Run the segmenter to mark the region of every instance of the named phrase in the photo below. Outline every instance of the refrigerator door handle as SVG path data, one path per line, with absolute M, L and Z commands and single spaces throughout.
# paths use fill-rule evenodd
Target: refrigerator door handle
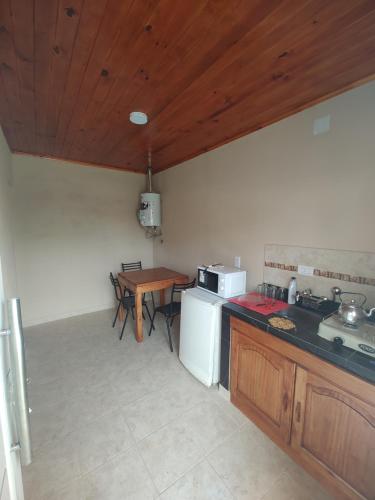
M 11 369 L 15 403 L 15 417 L 18 436 L 18 444 L 20 448 L 20 456 L 22 465 L 28 465 L 32 462 L 30 423 L 29 418 L 29 409 L 27 393 L 27 387 L 26 364 L 20 302 L 20 298 L 13 298 L 8 301 L 8 314 L 10 334 L 9 339 L 9 345 L 12 371 Z

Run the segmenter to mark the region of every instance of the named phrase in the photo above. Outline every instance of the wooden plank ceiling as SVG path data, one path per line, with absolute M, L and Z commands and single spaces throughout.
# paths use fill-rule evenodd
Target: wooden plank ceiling
M 45 0 L 0 0 L 0 121 L 11 149 L 15 151 L 104 165 L 126 170 L 145 171 L 148 150 L 152 151 L 153 171 L 162 170 L 278 120 L 375 77 L 375 0 Z M 150 123 L 144 127 L 131 124 L 127 118 L 132 110 L 142 110 L 150 116 Z

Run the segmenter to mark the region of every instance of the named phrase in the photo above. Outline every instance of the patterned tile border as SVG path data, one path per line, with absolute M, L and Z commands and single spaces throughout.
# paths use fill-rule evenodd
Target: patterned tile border
M 371 286 L 375 286 L 375 278 L 369 278 L 358 276 L 353 276 L 348 274 L 322 270 L 318 269 L 314 269 L 314 276 L 324 277 L 326 278 L 349 282 L 368 285 Z M 265 267 L 274 268 L 289 271 L 296 272 L 298 271 L 298 267 L 294 265 L 288 265 L 279 263 L 271 262 L 265 262 Z

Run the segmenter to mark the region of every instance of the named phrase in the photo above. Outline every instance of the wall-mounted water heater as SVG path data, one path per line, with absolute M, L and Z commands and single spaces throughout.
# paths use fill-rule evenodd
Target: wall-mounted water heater
M 146 235 L 150 237 L 160 235 L 161 217 L 161 205 L 160 194 L 152 192 L 152 170 L 150 165 L 147 170 L 148 188 L 148 192 L 141 193 L 140 198 L 140 207 L 138 211 L 138 218 L 141 225 L 147 229 Z
M 160 194 L 151 192 L 147 192 L 145 193 L 141 193 L 140 198 L 139 220 L 142 226 L 149 227 L 157 227 L 161 225 L 160 206 Z

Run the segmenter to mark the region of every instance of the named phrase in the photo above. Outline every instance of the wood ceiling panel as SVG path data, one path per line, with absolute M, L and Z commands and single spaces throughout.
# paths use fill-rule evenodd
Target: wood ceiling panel
M 348 31 L 353 40 L 358 31 L 357 22 L 343 32 L 341 28 L 334 31 L 330 39 L 329 48 L 324 48 L 321 43 L 323 33 L 321 32 L 311 40 L 304 39 L 300 47 L 290 48 L 288 56 L 281 58 L 282 64 L 272 72 L 268 65 L 268 58 L 264 59 L 265 52 L 257 59 L 255 53 L 251 63 L 256 67 L 257 75 L 263 75 L 260 80 L 253 78 L 246 82 L 246 71 L 243 75 L 245 80 L 241 79 L 241 74 L 237 72 L 236 81 L 242 89 L 242 93 L 235 94 L 235 88 L 231 88 L 228 93 L 232 97 L 227 105 L 218 102 L 212 103 L 198 102 L 195 106 L 208 111 L 201 115 L 201 123 L 189 130 L 189 116 L 184 116 L 184 122 L 178 122 L 178 127 L 168 130 L 170 143 L 161 142 L 162 146 L 154 145 L 154 159 L 163 165 L 172 148 L 181 155 L 182 151 L 190 149 L 188 141 L 202 152 L 214 147 L 218 136 L 222 137 L 222 129 L 231 130 L 232 124 L 236 121 L 239 137 L 248 131 L 249 117 L 255 117 L 251 131 L 258 129 L 309 105 L 309 101 L 318 102 L 323 88 L 326 96 L 335 94 L 337 82 L 341 83 L 339 88 L 351 88 L 352 76 L 346 79 L 345 75 L 351 71 L 347 68 L 354 68 L 359 78 L 366 77 L 369 73 L 369 62 L 373 73 L 374 67 L 373 51 L 375 47 L 374 38 L 374 29 L 375 17 L 373 13 L 365 18 L 361 25 L 361 30 L 366 42 L 361 40 L 353 41 L 350 47 L 344 50 L 343 42 L 347 39 Z M 194 108 L 195 94 L 203 94 L 204 82 L 203 87 L 191 89 L 190 101 L 184 102 L 184 108 L 191 110 L 192 115 L 197 115 L 199 111 Z M 222 71 L 234 72 L 236 67 L 240 67 L 240 62 L 236 60 L 233 65 Z M 336 70 L 335 81 L 331 80 L 333 60 Z M 174 108 L 173 113 L 177 116 L 183 116 L 180 110 Z M 278 51 L 269 56 L 276 61 Z M 292 47 L 290 37 L 286 41 L 286 46 Z M 326 59 L 321 58 L 322 50 L 325 50 Z M 217 80 L 224 78 L 224 74 L 219 74 Z M 226 142 L 234 136 L 230 132 Z M 274 112 L 275 108 L 279 110 L 276 117 Z M 211 109 L 217 110 L 214 114 L 210 114 Z M 205 132 L 203 138 L 201 132 L 203 127 Z M 264 115 L 271 118 L 265 121 Z M 172 164 L 180 162 L 173 159 Z M 284 111 L 287 103 L 288 112 Z M 309 63 L 305 62 L 307 56 Z M 362 61 L 361 67 L 358 62 Z
M 130 170 L 145 172 L 148 149 L 152 152 L 154 171 L 164 169 L 287 116 L 375 77 L 375 2 L 368 0 L 199 0 L 192 2 L 164 0 L 0 0 L 0 121 L 11 150 Z M 133 109 L 148 112 L 151 121 L 144 128 L 129 123 L 128 115 Z
M 140 109 L 152 109 L 151 119 L 153 123 L 154 118 L 199 77 L 213 63 L 245 34 L 249 28 L 265 15 L 272 5 L 280 2 L 269 2 L 267 8 L 259 7 L 260 3 L 266 4 L 261 0 L 257 3 L 254 2 L 253 9 L 249 9 L 248 2 L 238 2 L 235 12 L 229 2 L 207 2 L 199 16 L 194 15 L 194 22 L 188 18 L 187 30 L 179 30 L 177 35 L 168 42 L 167 50 L 162 53 L 159 59 L 149 56 L 149 62 L 144 61 L 151 80 L 149 84 L 152 91 L 145 93 L 143 88 L 129 87 L 122 99 L 125 105 L 119 118 L 117 137 L 110 133 L 108 137 L 109 148 L 102 152 L 104 158 L 116 151 L 124 135 L 123 128 L 128 127 L 128 143 L 131 144 L 130 139 L 137 141 L 139 134 L 129 123 L 127 118 L 130 110 L 129 104 L 133 102 L 140 102 Z M 147 133 L 149 146 L 153 144 L 152 127 L 149 127 L 151 134 Z M 154 43 L 159 43 L 159 38 L 156 34 Z M 211 23 L 214 18 L 216 23 Z M 144 51 L 149 51 L 145 46 Z

